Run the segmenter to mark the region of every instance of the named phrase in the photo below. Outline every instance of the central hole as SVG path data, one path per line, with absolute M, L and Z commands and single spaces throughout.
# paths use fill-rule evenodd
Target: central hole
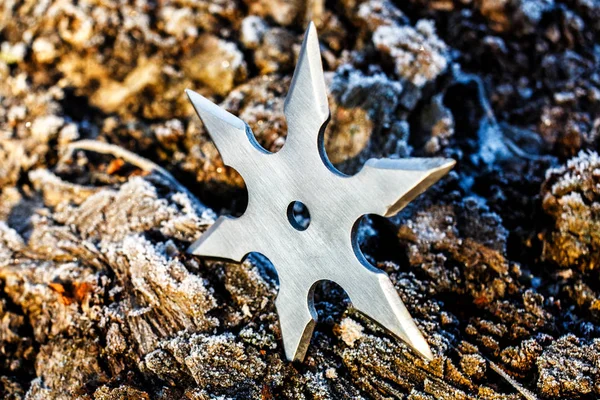
M 297 230 L 302 231 L 308 228 L 310 221 L 310 215 L 308 209 L 302 202 L 298 201 L 294 201 L 289 204 L 287 209 L 287 213 L 288 219 L 291 225 Z

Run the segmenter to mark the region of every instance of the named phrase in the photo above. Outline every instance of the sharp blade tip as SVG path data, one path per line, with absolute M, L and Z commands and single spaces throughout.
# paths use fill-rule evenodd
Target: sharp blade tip
M 190 255 L 202 255 L 197 253 L 197 252 L 199 245 L 198 240 L 193 243 L 186 249 L 186 253 Z
M 198 108 L 206 109 L 205 104 L 210 101 L 208 101 L 205 97 L 194 91 L 190 89 L 185 89 L 185 92 L 188 97 L 188 98 L 194 107 L 195 108 L 200 107 Z
M 436 174 L 441 172 L 443 174 L 440 177 L 444 175 L 450 171 L 456 164 L 456 160 L 449 158 L 433 158 L 429 159 L 422 159 L 424 164 L 422 165 L 427 169 L 428 169 L 430 173 Z
M 419 350 L 417 350 L 417 352 L 421 357 L 430 362 L 434 360 L 434 356 L 428 345 L 427 346 Z
M 301 91 L 310 92 L 313 104 L 309 105 L 319 113 L 320 120 L 326 121 L 330 115 L 327 97 L 327 88 L 325 82 L 322 63 L 320 45 L 315 25 L 311 20 L 306 30 L 298 60 L 289 91 L 284 104 L 284 111 L 289 107 L 290 95 L 294 93 L 299 85 Z M 301 74 L 303 77 L 302 81 L 298 78 Z
M 432 164 L 437 168 L 445 169 L 447 168 L 451 168 L 456 164 L 455 160 L 451 158 L 447 158 L 437 157 L 438 158 L 434 158 L 430 159 Z
M 305 35 L 302 43 L 302 47 L 306 50 L 310 49 L 313 50 L 308 52 L 307 56 L 313 56 L 314 51 L 317 50 L 319 55 L 319 62 L 320 60 L 320 48 L 319 43 L 318 36 L 315 24 L 311 21 L 309 23 L 305 32 Z
M 404 340 L 409 347 L 420 356 L 427 361 L 431 361 L 435 358 L 427 342 L 419 331 L 418 334 L 408 338 L 404 338 Z
M 190 89 L 186 88 L 184 91 L 187 96 L 191 99 L 194 95 L 198 95 L 199 94 Z
M 446 159 L 445 160 L 444 167 L 448 169 L 450 169 L 454 167 L 457 163 L 457 161 L 453 159 L 448 158 Z
M 246 126 L 244 122 L 237 117 L 223 109 L 202 95 L 190 89 L 185 89 L 185 92 L 197 113 L 205 125 L 211 120 L 220 120 L 239 130 L 246 130 Z M 206 127 L 210 130 L 209 126 Z
M 453 159 L 449 158 L 440 158 L 438 162 L 436 163 L 435 167 L 432 168 L 433 171 L 441 172 L 442 174 L 440 177 L 446 174 L 452 169 L 454 168 L 457 162 Z

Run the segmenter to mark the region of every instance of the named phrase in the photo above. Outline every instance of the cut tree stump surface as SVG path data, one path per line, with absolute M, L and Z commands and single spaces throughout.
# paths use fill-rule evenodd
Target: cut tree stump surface
M 0 397 L 6 399 L 411 399 L 598 399 L 600 395 L 600 162 L 597 152 L 600 140 L 600 2 L 581 0 L 464 1 L 442 0 L 308 2 L 298 1 L 137 1 L 133 2 L 16 0 L 0 3 Z M 263 148 L 275 152 L 284 145 L 286 126 L 282 108 L 306 22 L 315 20 L 320 38 L 332 117 L 324 137 L 329 157 L 344 173 L 353 174 L 371 157 L 450 157 L 458 161 L 454 171 L 392 219 L 368 215 L 358 230 L 361 249 L 369 261 L 389 274 L 401 297 L 430 344 L 436 358 L 429 364 L 353 309 L 342 289 L 333 283 L 323 283 L 316 291 L 317 326 L 304 364 L 285 362 L 275 306 L 278 275 L 266 259 L 254 253 L 241 264 L 202 260 L 185 251 L 221 214 L 241 215 L 247 202 L 243 179 L 224 164 L 184 94 L 186 87 L 198 91 L 247 122 Z

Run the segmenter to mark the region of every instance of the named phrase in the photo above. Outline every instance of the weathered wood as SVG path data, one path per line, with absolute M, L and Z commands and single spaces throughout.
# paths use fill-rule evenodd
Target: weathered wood
M 597 50 L 599 5 L 584 1 L 425 1 L 393 2 L 375 0 L 331 2 L 269 1 L 78 2 L 26 0 L 0 3 L 0 264 L 0 398 L 54 399 L 365 398 L 445 399 L 598 398 L 600 394 L 600 328 L 598 155 L 590 151 L 598 148 L 600 92 Z M 368 217 L 358 231 L 362 250 L 372 263 L 385 270 L 431 345 L 436 360 L 428 364 L 354 311 L 340 287 L 326 282 L 316 293 L 320 319 L 304 364 L 285 363 L 274 302 L 277 292 L 276 272 L 257 254 L 239 265 L 208 261 L 186 254 L 185 249 L 213 223 L 218 213 L 242 214 L 245 205 L 243 181 L 236 172 L 225 167 L 182 92 L 186 88 L 197 89 L 249 123 L 262 147 L 275 152 L 286 142 L 283 103 L 294 63 L 294 51 L 308 18 L 314 20 L 319 30 L 332 114 L 325 141 L 330 158 L 343 172 L 354 173 L 371 157 L 443 156 L 457 159 L 457 170 L 391 220 Z

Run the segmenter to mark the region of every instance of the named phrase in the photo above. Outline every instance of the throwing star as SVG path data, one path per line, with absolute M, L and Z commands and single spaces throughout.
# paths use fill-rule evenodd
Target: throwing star
M 359 248 L 355 235 L 360 219 L 364 214 L 394 215 L 448 172 L 454 165 L 454 160 L 437 158 L 387 159 L 369 159 L 359 174 L 346 176 L 335 169 L 328 159 L 323 145 L 323 132 L 330 115 L 316 30 L 312 22 L 307 29 L 284 108 L 288 129 L 287 139 L 282 149 L 276 153 L 270 153 L 259 145 L 249 127 L 241 120 L 193 91 L 185 91 L 219 151 L 225 164 L 235 168 L 245 181 L 248 191 L 248 206 L 240 218 L 222 216 L 188 250 L 191 254 L 240 262 L 248 253 L 259 252 L 271 261 L 278 273 L 280 287 L 276 302 L 285 354 L 289 361 L 304 359 L 317 318 L 313 303 L 314 287 L 322 280 L 333 280 L 346 291 L 354 307 L 404 341 L 418 353 L 429 360 L 433 358 L 430 348 L 401 300 L 388 275 L 368 263 Z M 310 213 L 310 223 L 306 228 L 295 221 L 293 208 L 296 201 L 303 203 Z

